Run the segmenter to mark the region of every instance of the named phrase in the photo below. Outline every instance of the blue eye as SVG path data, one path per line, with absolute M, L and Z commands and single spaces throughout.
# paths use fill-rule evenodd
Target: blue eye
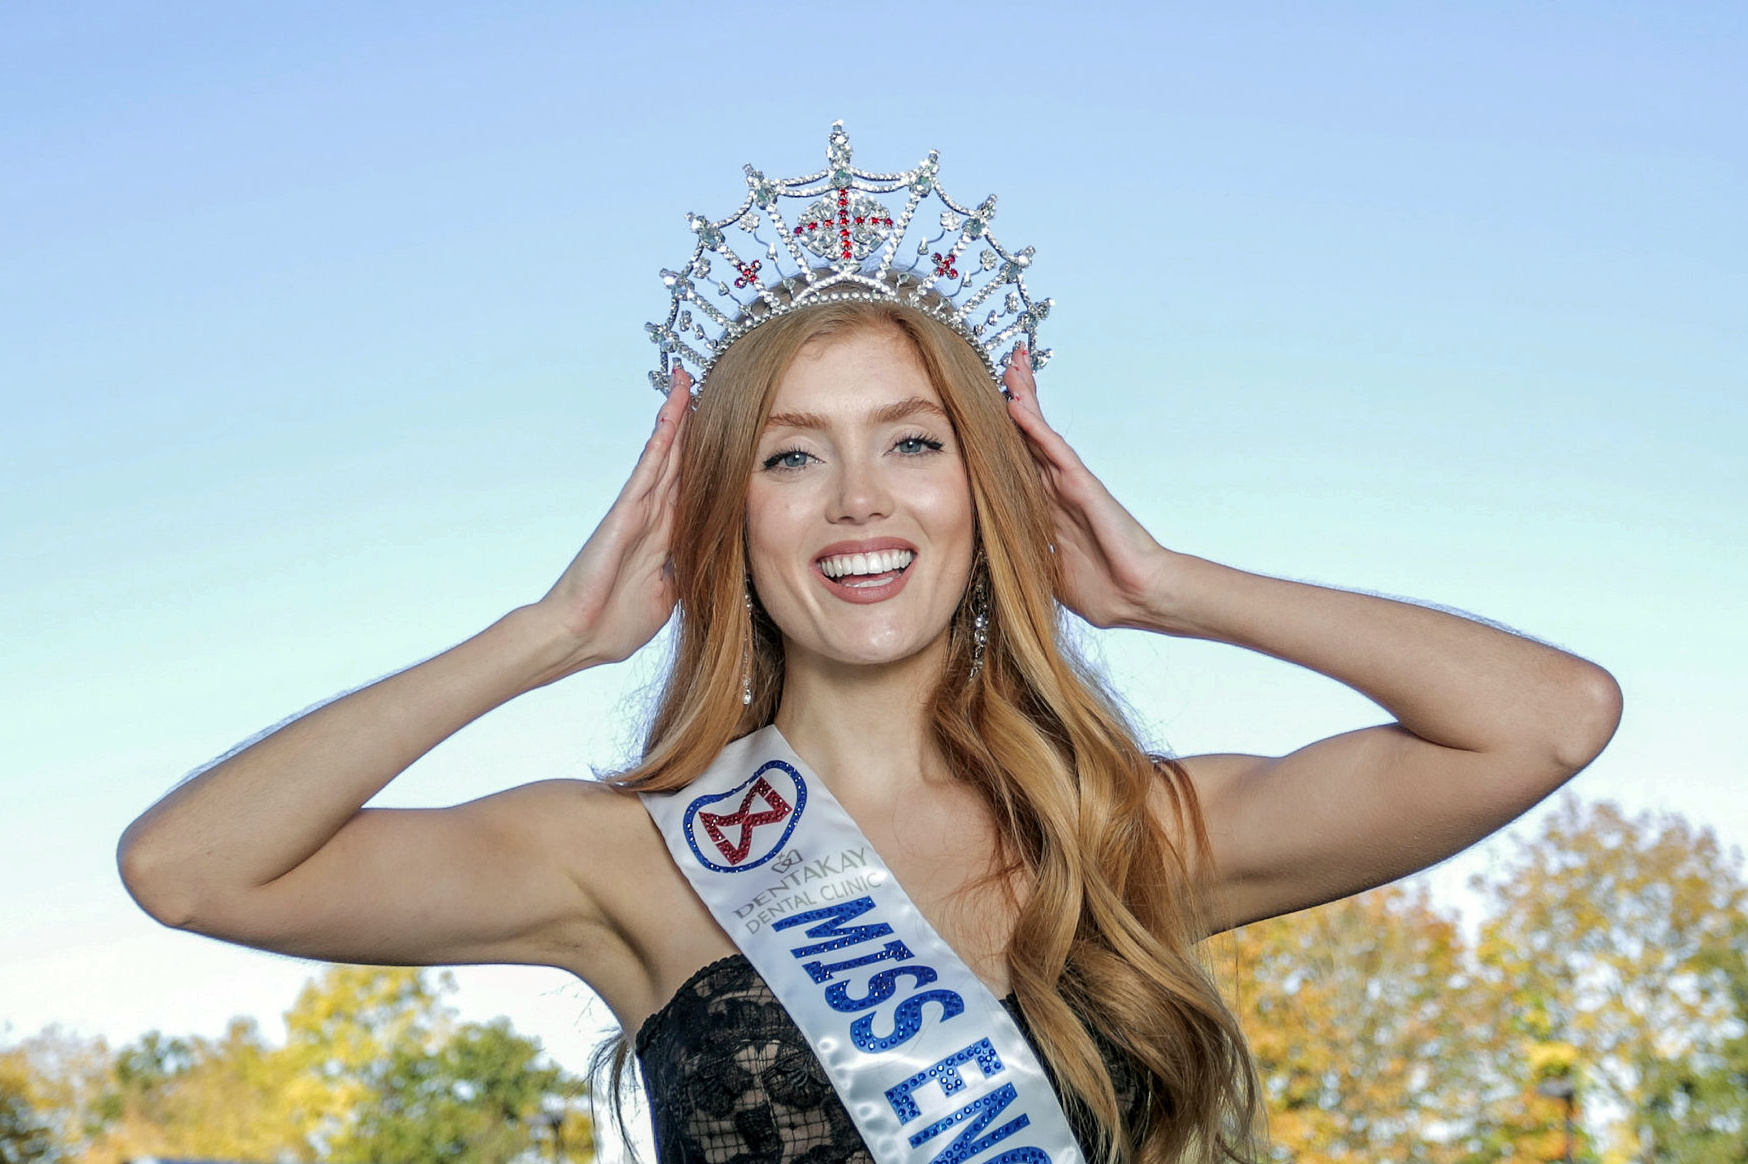
M 811 456 L 801 449 L 789 449 L 774 454 L 763 462 L 763 467 L 768 470 L 775 469 L 796 470 L 804 467 Z
M 944 447 L 943 442 L 924 436 L 916 435 L 903 438 L 896 442 L 894 450 L 904 455 L 911 456 L 920 455 L 929 452 L 938 452 Z

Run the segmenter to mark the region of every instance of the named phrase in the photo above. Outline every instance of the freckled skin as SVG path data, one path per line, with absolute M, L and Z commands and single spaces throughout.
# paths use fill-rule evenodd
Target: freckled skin
M 943 414 L 923 407 L 904 417 L 880 416 L 878 410 L 913 400 L 941 409 L 941 401 L 914 353 L 902 338 L 882 331 L 819 340 L 803 348 L 778 387 L 772 410 L 774 418 L 808 416 L 808 425 L 777 424 L 761 435 L 748 495 L 747 526 L 752 578 L 759 600 L 782 631 L 789 666 L 895 663 L 944 646 L 944 637 L 969 576 L 975 525 L 968 481 L 951 426 Z M 822 549 L 840 542 L 881 537 L 899 537 L 917 550 L 899 591 L 887 600 L 861 606 L 839 598 L 815 566 Z

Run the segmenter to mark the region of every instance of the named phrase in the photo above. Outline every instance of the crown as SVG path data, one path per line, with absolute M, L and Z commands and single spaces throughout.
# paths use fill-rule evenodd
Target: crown
M 653 386 L 667 394 L 675 369 L 687 364 L 699 382 L 729 346 L 764 322 L 804 307 L 837 301 L 896 302 L 933 316 L 967 339 L 999 386 L 1001 349 L 1024 336 L 1034 367 L 1045 365 L 1052 352 L 1037 348 L 1036 329 L 1054 304 L 1051 299 L 1033 300 L 1024 281 L 1034 248 L 1010 252 L 988 230 L 997 204 L 993 194 L 971 209 L 956 203 L 937 183 L 938 151 L 932 151 L 914 170 L 877 174 L 853 166 L 849 138 L 838 120 L 829 133 L 826 169 L 798 178 L 772 179 L 750 165 L 745 167 L 748 193 L 738 209 L 720 220 L 689 213 L 688 222 L 697 240 L 688 264 L 660 272 L 672 302 L 665 322 L 645 325 L 660 354 L 660 367 L 649 374 Z M 805 204 L 791 220 L 784 216 L 785 198 Z M 931 195 L 942 205 L 937 218 L 924 206 Z

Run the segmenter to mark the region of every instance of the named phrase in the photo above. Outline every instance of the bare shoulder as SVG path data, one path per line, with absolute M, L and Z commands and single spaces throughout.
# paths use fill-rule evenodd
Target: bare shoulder
M 1204 897 L 1203 905 L 1208 933 L 1218 932 L 1233 924 L 1230 877 L 1235 823 L 1233 805 L 1250 779 L 1267 758 L 1241 754 L 1206 754 L 1182 757 L 1154 757 L 1156 779 L 1150 790 L 1150 813 L 1172 839 L 1190 881 Z
M 523 822 L 524 836 L 552 855 L 581 898 L 591 903 L 597 935 L 572 947 L 562 965 L 588 982 L 631 1029 L 671 995 L 675 987 L 699 967 L 734 949 L 672 861 L 661 834 L 636 795 L 600 781 L 552 779 L 501 793 L 516 803 L 512 813 Z
M 1165 761 L 1180 770 L 1190 781 L 1199 800 L 1217 802 L 1270 758 L 1255 755 L 1228 753 L 1212 753 L 1175 758 Z
M 518 786 L 473 803 L 497 822 L 500 844 L 527 846 L 578 891 L 580 900 L 589 903 L 592 921 L 609 935 L 635 949 L 638 945 L 640 911 L 625 907 L 672 866 L 663 843 L 637 796 L 600 780 L 552 779 Z
M 627 862 L 636 863 L 643 839 L 635 825 L 644 814 L 637 798 L 596 780 L 550 779 L 515 786 L 447 810 L 468 816 L 504 852 L 530 854 L 549 865 L 569 872 L 580 889 L 610 884 Z M 584 895 L 592 901 L 596 895 L 590 891 Z
M 1238 754 L 1206 754 L 1184 757 L 1154 756 L 1156 779 L 1150 791 L 1150 806 L 1155 817 L 1186 850 L 1186 856 L 1192 856 L 1191 850 L 1199 848 L 1206 834 L 1220 827 L 1225 804 L 1265 758 Z
M 631 858 L 661 839 L 651 831 L 635 827 L 649 819 L 637 796 L 603 781 L 576 779 L 550 779 L 517 786 L 475 802 L 502 812 L 505 822 L 523 831 L 525 836 L 552 844 L 554 852 L 581 859 L 619 854 Z M 598 864 L 592 859 L 583 864 Z

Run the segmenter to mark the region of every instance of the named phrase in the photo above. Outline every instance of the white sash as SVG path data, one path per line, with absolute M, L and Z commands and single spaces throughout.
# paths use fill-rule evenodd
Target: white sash
M 1003 1005 L 928 924 L 850 817 L 772 725 L 728 745 L 704 775 L 680 793 L 642 795 L 675 860 L 700 897 L 756 968 L 809 1041 L 878 1164 L 1084 1164 L 1078 1145 L 1040 1063 Z

